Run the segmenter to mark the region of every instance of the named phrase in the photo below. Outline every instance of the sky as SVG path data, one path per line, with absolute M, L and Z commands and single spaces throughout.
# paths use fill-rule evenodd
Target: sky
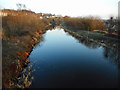
M 1 8 L 10 9 L 17 9 L 17 8 L 16 4 L 18 3 L 25 4 L 27 8 L 37 13 L 51 13 L 53 14 L 65 16 L 65 15 L 74 17 L 78 17 L 93 16 L 98 16 L 102 18 L 107 18 L 112 17 L 110 16 L 117 17 L 118 15 L 118 3 L 120 0 L 0 0 L 0 6 Z

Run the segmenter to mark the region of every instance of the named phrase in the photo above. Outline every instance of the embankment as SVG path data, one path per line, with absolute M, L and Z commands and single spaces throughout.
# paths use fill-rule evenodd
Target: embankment
M 26 88 L 30 86 L 32 82 L 31 83 L 30 74 L 30 67 L 27 68 L 29 69 L 26 69 L 27 66 L 30 61 L 27 59 L 32 49 L 37 42 L 42 38 L 42 34 L 49 28 L 50 28 L 50 24 L 51 26 L 49 19 L 42 19 L 38 18 L 36 14 L 34 13 L 26 15 L 28 14 L 25 14 L 30 12 L 22 13 L 24 12 L 18 12 L 21 14 L 17 15 L 10 15 L 2 17 L 2 28 L 3 26 L 2 35 L 2 62 L 3 60 L 2 65 L 3 76 L 2 79 L 2 87 L 5 88 Z

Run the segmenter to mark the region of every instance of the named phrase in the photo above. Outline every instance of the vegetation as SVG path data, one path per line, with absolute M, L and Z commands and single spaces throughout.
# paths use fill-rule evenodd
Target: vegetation
M 65 17 L 64 18 L 64 25 L 69 26 L 78 30 L 78 29 L 81 30 L 93 31 L 94 30 L 105 30 L 106 28 L 103 21 L 98 18 L 93 17 L 79 18 Z
M 72 31 L 77 32 L 77 34 L 80 34 L 80 31 L 83 30 L 86 32 L 86 31 L 93 31 L 97 30 L 101 32 L 105 32 L 106 30 L 105 24 L 104 23 L 101 19 L 93 17 L 79 18 L 66 17 L 54 18 L 44 18 L 40 19 L 39 15 L 31 11 L 23 10 L 17 10 L 19 11 L 11 10 L 4 10 L 3 12 L 7 13 L 7 16 L 2 17 L 2 25 L 3 29 L 2 34 L 2 46 L 3 46 L 2 50 L 3 62 L 3 85 L 4 88 L 22 88 L 29 87 L 31 84 L 29 77 L 29 75 L 30 73 L 23 72 L 30 61 L 27 59 L 33 47 L 38 41 L 38 40 L 44 32 L 48 29 L 57 25 L 61 25 L 71 30 Z M 99 40 L 98 41 L 104 40 L 102 41 L 106 40 L 104 38 L 106 37 L 101 36 Z M 93 38 L 93 36 L 92 32 L 91 32 L 90 36 L 94 41 L 94 39 L 98 39 L 98 37 L 97 38 Z M 82 33 L 82 34 L 84 37 L 89 36 L 85 34 L 87 33 Z M 20 77 L 24 74 L 25 77 Z M 28 68 L 28 71 L 30 71 L 30 68 Z M 21 8 L 21 7 L 19 4 L 18 6 Z M 71 33 L 68 31 L 67 31 L 67 32 Z M 112 44 L 113 46 L 115 45 L 113 44 Z M 98 33 L 100 34 L 102 33 Z
M 114 63 L 119 66 L 120 62 L 119 64 L 120 61 L 118 52 L 120 48 L 118 47 L 120 43 L 119 42 L 119 32 L 120 31 L 116 32 L 113 30 L 110 29 L 115 25 L 119 27 L 117 22 L 110 22 L 111 26 L 111 27 L 109 28 L 107 27 L 106 26 L 104 21 L 98 18 L 93 17 L 77 18 L 75 18 L 66 16 L 63 18 L 63 22 L 62 26 L 66 32 L 67 32 L 71 35 L 76 38 L 82 43 L 88 47 L 92 48 L 96 48 L 102 46 L 105 50 L 104 54 L 105 58 L 110 59 L 112 63 Z M 108 52 L 108 48 L 110 49 Z
M 39 30 L 40 29 L 44 30 L 45 29 L 45 25 L 49 22 L 46 22 L 46 21 L 42 19 L 43 20 L 40 20 L 34 16 L 31 16 L 22 15 L 18 16 L 9 16 L 3 17 L 3 32 L 4 32 L 6 37 L 8 38 L 24 36 L 28 34 L 32 35 L 35 30 Z
M 43 32 L 45 32 L 46 29 L 50 27 L 50 23 L 49 19 L 41 19 L 37 17 L 37 15 L 28 11 L 24 12 L 18 11 L 16 12 L 19 12 L 19 16 L 18 13 L 14 13 L 15 11 L 11 11 L 12 13 L 7 16 L 2 17 L 2 25 L 3 29 L 2 34 L 2 42 L 3 47 L 2 51 L 3 61 L 3 82 L 3 88 L 20 88 L 29 87 L 29 86 L 31 83 L 28 78 L 29 78 L 28 75 L 25 74 L 25 77 L 21 79 L 22 81 L 23 82 L 19 84 L 18 82 L 19 82 L 18 78 L 21 77 L 21 76 L 23 72 L 22 72 L 25 68 L 29 62 L 29 60 L 27 60 L 27 58 L 29 55 L 34 45 L 35 44 L 37 43 L 39 38 Z

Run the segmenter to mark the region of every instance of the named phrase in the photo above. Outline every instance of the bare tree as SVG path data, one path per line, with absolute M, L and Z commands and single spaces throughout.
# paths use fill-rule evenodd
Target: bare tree
M 20 3 L 16 4 L 16 5 L 18 9 L 19 10 L 26 9 L 26 5 L 25 4 L 21 4 Z

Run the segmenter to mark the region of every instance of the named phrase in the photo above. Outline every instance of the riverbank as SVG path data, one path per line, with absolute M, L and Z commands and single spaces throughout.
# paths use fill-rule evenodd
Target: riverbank
M 111 35 L 102 33 L 87 31 L 81 30 L 77 30 L 75 31 L 65 26 L 62 26 L 65 30 L 67 32 L 71 35 L 77 38 L 86 38 L 86 39 L 97 43 L 103 46 L 105 46 L 111 48 L 111 47 L 114 48 L 118 48 L 119 44 L 120 44 L 119 41 L 120 41 L 118 37 L 120 36 L 116 36 L 112 37 Z
M 118 27 L 119 27 L 118 22 L 114 23 L 114 27 L 115 26 L 117 27 L 114 29 L 109 29 L 106 24 L 105 21 L 97 17 L 91 17 L 93 16 L 89 17 L 82 17 L 74 18 L 76 17 L 71 17 L 65 16 L 67 17 L 63 17 L 63 24 L 62 25 L 76 32 L 77 31 L 81 30 L 85 31 L 96 32 L 96 34 L 103 34 L 109 37 L 119 38 L 120 37 Z
M 27 67 L 28 63 L 30 63 L 30 60 L 29 62 L 28 57 L 32 49 L 37 42 L 41 42 L 39 41 L 43 39 L 39 39 L 42 38 L 42 34 L 49 28 L 50 28 L 51 25 L 49 20 L 43 19 L 42 20 L 37 17 L 34 14 L 30 15 L 25 15 L 25 14 L 21 12 L 21 15 L 17 16 L 12 16 L 14 15 L 2 17 L 3 24 L 2 37 L 2 58 L 3 56 L 2 63 L 2 69 L 3 73 L 2 80 L 2 87 L 5 88 L 27 88 L 32 84 L 31 80 L 32 82 L 33 77 L 30 77 L 31 70 L 29 70 L 33 67 Z
M 66 18 L 66 20 L 67 21 L 63 21 L 63 18 L 51 18 L 53 19 L 46 18 L 48 19 L 44 18 L 40 19 L 38 14 L 32 12 L 26 11 L 20 11 L 15 12 L 11 11 L 11 14 L 7 16 L 2 17 L 2 25 L 3 29 L 2 36 L 2 55 L 3 59 L 2 66 L 3 75 L 2 80 L 3 88 L 28 88 L 32 83 L 33 76 L 32 78 L 30 75 L 32 71 L 31 70 L 32 66 L 27 67 L 30 62 L 28 59 L 29 54 L 30 56 L 31 51 L 35 45 L 36 43 L 40 42 L 41 39 L 42 41 L 42 34 L 47 30 L 51 28 L 52 28 L 51 25 L 55 26 L 63 23 L 64 22 L 64 25 L 63 25 L 66 32 L 79 39 L 80 38 L 82 38 L 82 41 L 86 40 L 90 42 L 94 42 L 106 47 L 118 49 L 116 48 L 120 44 L 116 44 L 117 40 L 117 39 L 109 37 L 105 34 L 96 32 L 88 31 L 86 30 L 92 30 L 93 28 L 98 29 L 96 28 L 103 29 L 104 27 L 103 22 L 99 21 L 101 20 L 94 20 L 99 22 L 102 26 L 97 27 L 98 23 L 95 27 L 91 27 L 94 24 L 91 24 L 91 21 L 95 23 L 93 19 L 92 21 L 91 18 L 89 23 L 89 19 L 78 19 L 74 18 L 72 19 Z M 85 29 L 86 31 L 83 31 L 74 29 L 74 30 L 67 28 L 69 27 L 64 27 L 69 24 L 71 25 L 71 27 L 77 26 L 76 27 L 81 29 Z M 88 28 L 88 27 L 90 27 L 92 28 Z
M 30 63 L 30 60 L 29 62 L 28 57 L 29 55 L 36 43 L 40 42 L 40 39 L 42 35 L 45 31 L 40 30 L 40 31 L 35 32 L 33 37 L 28 39 L 32 39 L 31 40 L 29 40 L 29 42 L 25 40 L 24 37 L 22 38 L 21 36 L 21 39 L 24 39 L 24 40 L 16 39 L 11 41 L 7 40 L 3 40 L 3 61 L 4 59 L 3 64 L 3 88 L 28 88 L 31 84 L 32 83 L 28 74 L 31 73 L 29 69 L 29 71 L 26 70 L 31 68 L 31 66 L 29 67 L 27 67 L 28 63 Z M 29 35 L 27 36 L 29 37 Z M 21 83 L 18 83 L 19 82 Z
M 66 28 L 68 27 L 62 26 L 63 29 L 64 27 L 65 32 L 69 33 L 71 35 L 75 38 L 81 43 L 90 48 L 97 48 L 102 46 L 102 48 L 103 46 L 105 50 L 104 55 L 104 57 L 112 61 L 110 62 L 113 63 L 117 65 L 119 69 L 120 67 L 119 68 L 120 64 L 120 59 L 119 54 L 120 48 L 119 49 L 120 44 L 120 41 L 118 37 L 113 37 L 105 34 L 101 34 L 94 32 L 80 30 L 76 32 L 71 29 Z

